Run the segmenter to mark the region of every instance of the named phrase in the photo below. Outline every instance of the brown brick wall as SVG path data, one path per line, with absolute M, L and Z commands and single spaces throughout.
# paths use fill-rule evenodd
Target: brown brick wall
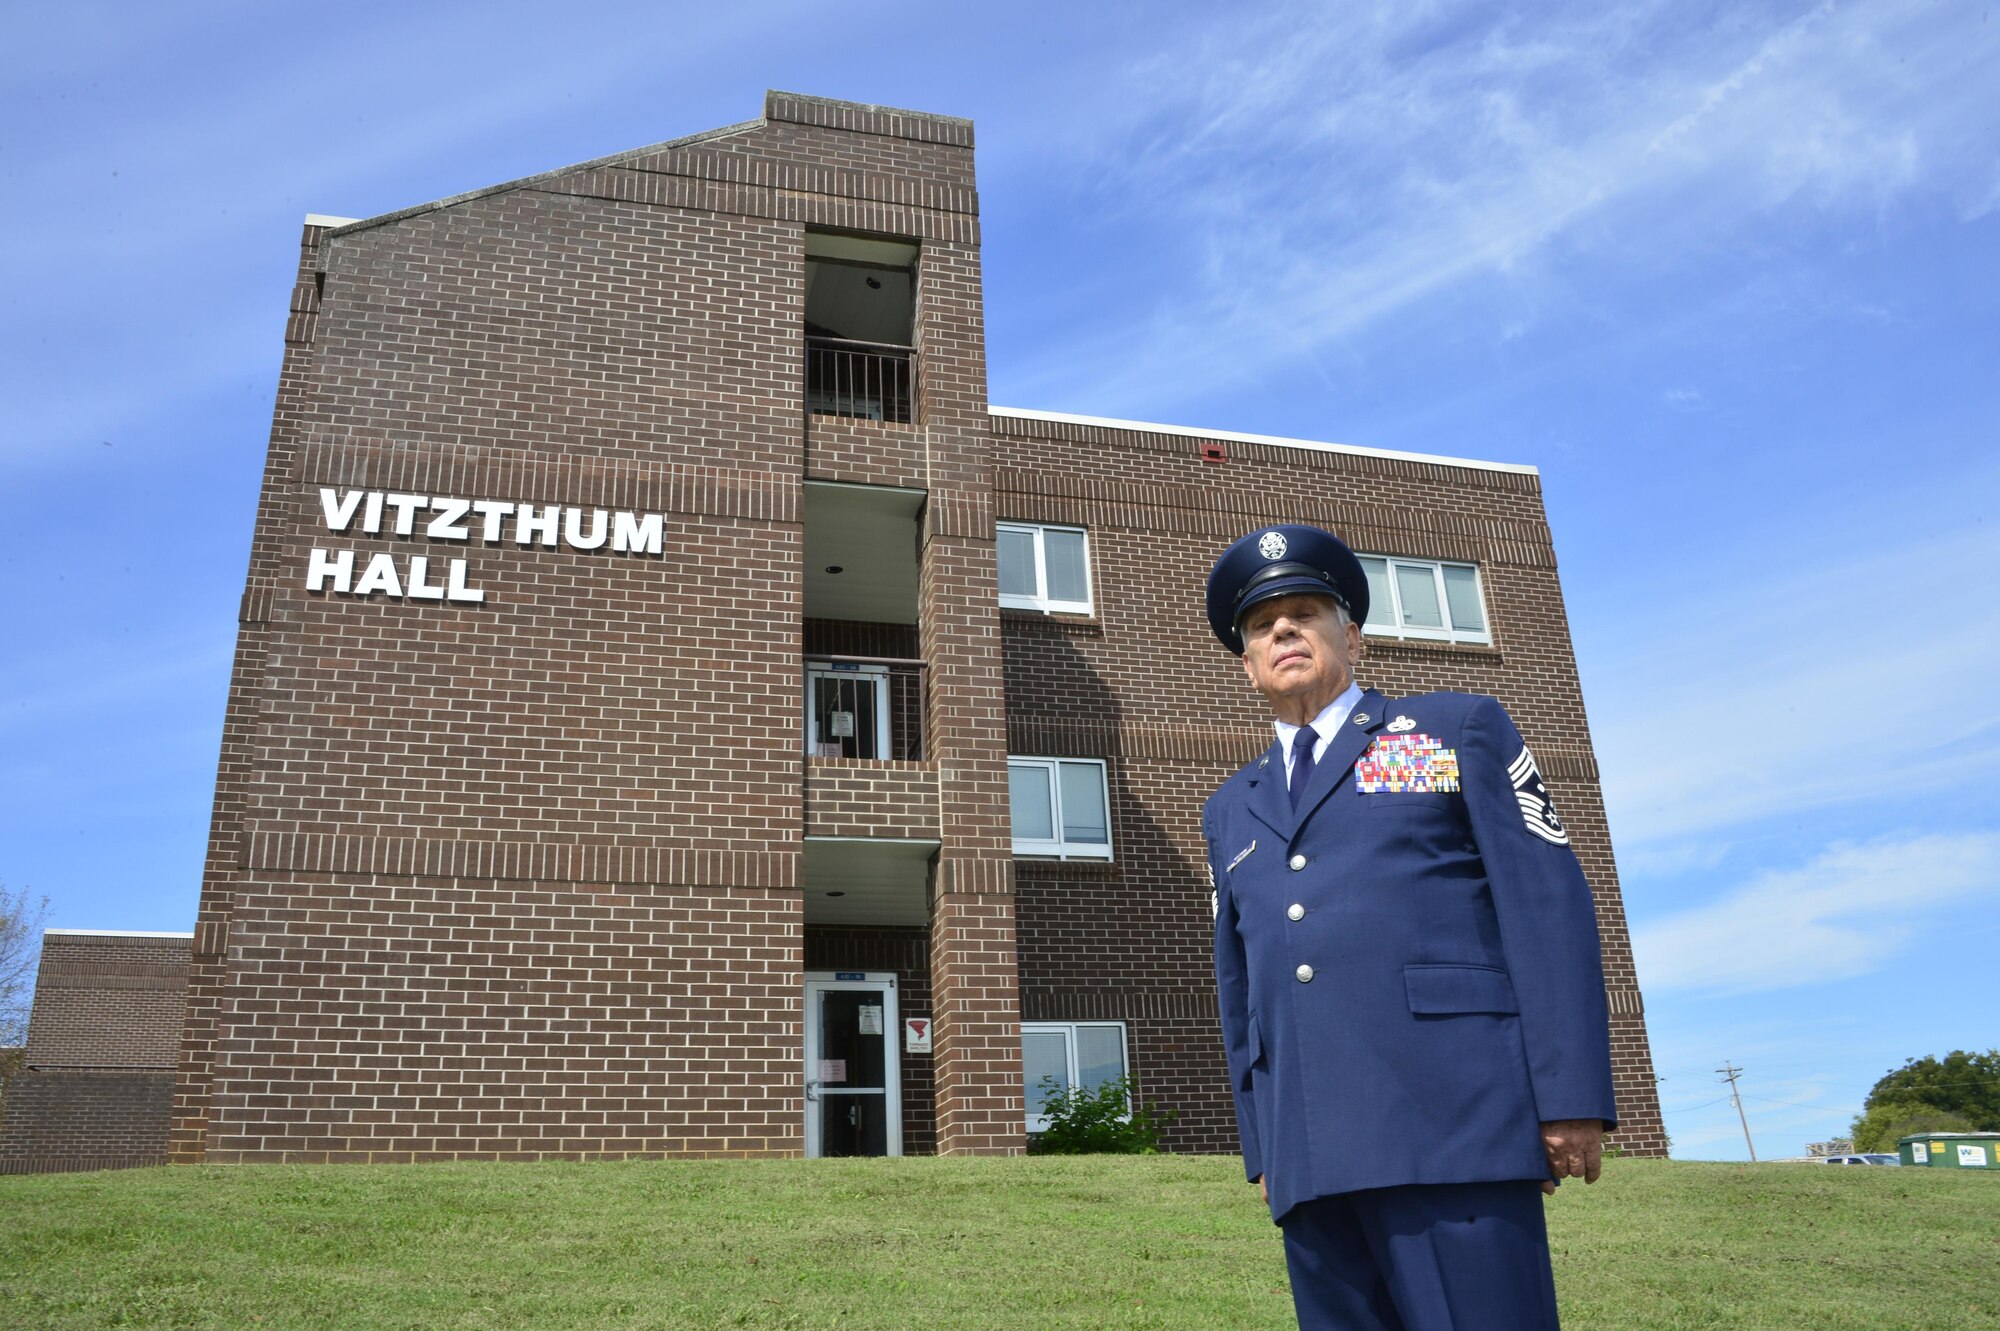
M 171 1071 L 131 1072 L 62 1070 L 22 1072 L 7 1080 L 4 1118 L 0 1118 L 0 1174 L 48 1173 L 153 1166 L 167 1162 L 167 1133 L 175 1080 Z
M 219 1018 L 207 1157 L 212 1162 L 764 1154 L 798 1150 L 802 1109 L 797 1079 L 800 1008 L 799 898 L 796 891 L 292 874 L 265 878 L 239 891 L 230 947 L 231 984 Z
M 1100 987 L 1129 1004 L 1173 994 L 1195 995 L 1208 986 L 1211 919 L 1199 827 L 1200 801 L 1236 767 L 1270 744 L 1269 714 L 1202 617 L 1207 569 L 1230 540 L 1262 523 L 1301 521 L 1327 526 L 1364 551 L 1479 563 L 1495 645 L 1475 648 L 1368 638 L 1360 679 L 1393 695 L 1447 688 L 1496 695 L 1510 708 L 1536 753 L 1597 896 L 1611 1006 L 1620 1014 L 1613 1059 L 1623 1121 L 1617 1144 L 1637 1154 L 1665 1151 L 1617 878 L 1538 480 L 1533 475 L 1225 440 L 1223 464 L 1202 461 L 1200 438 L 996 416 L 996 517 L 1088 527 L 1095 603 L 1089 618 L 1003 615 L 1010 751 L 1020 754 L 1107 758 L 1117 855 L 1112 865 L 1022 865 L 1019 903 L 1023 999 L 1033 1016 L 1065 1020 Z M 1220 1079 L 1186 1079 L 1182 1114 L 1204 1122 L 1227 1121 L 1227 1085 Z
M 938 837 L 939 802 L 935 763 L 833 758 L 808 758 L 805 779 L 805 829 L 807 835 L 929 840 Z
M 176 1061 L 184 1013 L 191 945 L 189 938 L 80 934 L 49 931 L 43 938 L 23 1065 L 33 1069 L 172 1069 Z

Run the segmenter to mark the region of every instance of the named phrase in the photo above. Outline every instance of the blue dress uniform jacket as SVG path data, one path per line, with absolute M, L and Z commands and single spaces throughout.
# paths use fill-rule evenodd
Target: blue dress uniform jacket
M 1548 1178 L 1538 1124 L 1549 1119 L 1614 1119 L 1606 1002 L 1592 895 L 1521 736 L 1502 707 L 1491 698 L 1441 692 L 1393 701 L 1369 690 L 1325 748 L 1295 813 L 1287 791 L 1285 755 L 1277 745 L 1226 782 L 1206 803 L 1203 826 L 1216 890 L 1215 959 L 1223 1030 L 1248 1178 L 1266 1175 L 1274 1220 L 1307 1199 L 1366 1189 Z

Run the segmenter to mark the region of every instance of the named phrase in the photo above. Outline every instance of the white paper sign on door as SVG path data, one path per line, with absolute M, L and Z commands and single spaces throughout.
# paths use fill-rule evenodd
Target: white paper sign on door
M 819 1063 L 819 1080 L 824 1083 L 845 1082 L 847 1078 L 845 1059 L 821 1059 Z
M 879 1005 L 862 1005 L 858 1007 L 859 1033 L 866 1035 L 881 1035 L 883 1031 L 883 1008 Z

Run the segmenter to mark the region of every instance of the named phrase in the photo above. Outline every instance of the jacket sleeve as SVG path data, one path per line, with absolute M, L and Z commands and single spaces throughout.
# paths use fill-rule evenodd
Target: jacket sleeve
M 1497 701 L 1483 697 L 1472 706 L 1464 725 L 1460 767 L 1465 803 L 1490 885 L 1507 967 L 1519 1001 L 1519 1024 L 1540 1121 L 1597 1118 L 1615 1126 L 1607 1008 L 1593 896 L 1531 754 L 1513 722 Z
M 1217 837 L 1213 797 L 1203 811 L 1203 826 L 1215 911 L 1214 955 L 1222 1033 L 1237 1114 L 1240 1142 L 1247 1178 L 1253 1182 L 1264 1173 L 1252 1093 L 1251 1070 L 1259 1052 L 1252 1048 L 1247 964 Z

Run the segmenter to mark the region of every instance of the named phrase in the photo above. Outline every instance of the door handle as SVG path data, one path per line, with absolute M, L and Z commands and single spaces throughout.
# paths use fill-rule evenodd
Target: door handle
M 805 1098 L 810 1102 L 817 1102 L 820 1098 L 821 1081 L 808 1079 L 805 1084 Z

